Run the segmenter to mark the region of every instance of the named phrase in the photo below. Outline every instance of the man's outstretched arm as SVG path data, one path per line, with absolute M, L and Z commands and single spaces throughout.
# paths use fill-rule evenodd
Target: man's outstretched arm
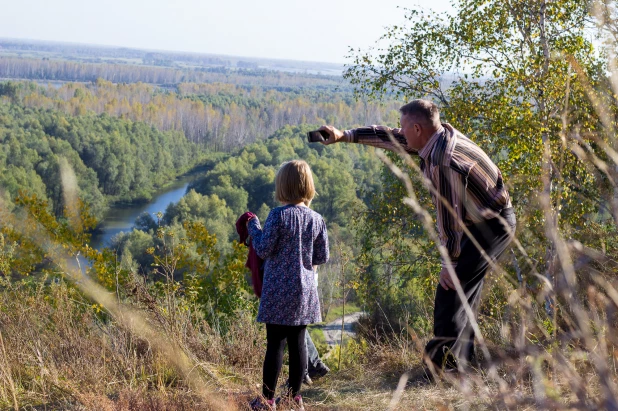
M 376 126 L 376 125 L 348 130 L 343 131 L 331 126 L 326 125 L 319 128 L 325 130 L 329 135 L 329 139 L 322 143 L 327 145 L 339 142 L 354 143 L 362 144 L 385 149 L 387 150 L 396 151 L 396 147 L 390 139 L 389 134 L 393 136 L 396 141 L 410 154 L 417 154 L 416 150 L 408 148 L 406 140 L 400 128 L 391 128 L 384 126 Z

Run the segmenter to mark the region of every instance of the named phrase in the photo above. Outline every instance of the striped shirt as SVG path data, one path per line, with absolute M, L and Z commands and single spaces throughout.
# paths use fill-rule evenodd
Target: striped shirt
M 456 263 L 460 255 L 463 232 L 460 221 L 467 225 L 475 224 L 495 217 L 504 209 L 512 207 L 508 192 L 499 169 L 480 147 L 449 124 L 443 124 L 420 151 L 408 147 L 405 137 L 399 128 L 392 129 L 384 126 L 371 126 L 344 131 L 344 136 L 341 141 L 368 145 L 394 151 L 397 149 L 390 139 L 390 133 L 408 153 L 420 156 L 420 166 L 424 174 L 432 183 L 437 192 L 453 209 L 456 216 L 432 193 L 432 199 L 437 211 L 437 219 L 438 231 L 441 243 L 447 249 L 452 262 Z

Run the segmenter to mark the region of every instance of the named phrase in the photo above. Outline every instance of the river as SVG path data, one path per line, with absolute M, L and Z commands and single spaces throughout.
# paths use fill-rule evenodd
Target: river
M 169 204 L 179 201 L 184 195 L 190 182 L 196 177 L 194 176 L 187 176 L 180 179 L 168 186 L 153 195 L 153 199 L 148 203 L 143 203 L 131 205 L 120 204 L 112 206 L 105 215 L 99 226 L 99 230 L 93 234 L 90 245 L 97 250 L 110 245 L 110 240 L 117 234 L 124 231 L 129 231 L 133 228 L 135 220 L 141 213 L 146 212 L 152 215 L 158 212 L 164 212 Z

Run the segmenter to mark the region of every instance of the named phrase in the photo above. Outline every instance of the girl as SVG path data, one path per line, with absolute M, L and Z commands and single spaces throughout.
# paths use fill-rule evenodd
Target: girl
M 267 348 L 263 368 L 263 396 L 267 402 L 258 397 L 251 404 L 252 409 L 275 409 L 274 393 L 282 364 L 284 348 L 287 340 L 289 355 L 289 393 L 293 398 L 297 410 L 303 410 L 302 399 L 299 394 L 307 358 L 305 339 L 306 325 L 322 321 L 314 272 L 314 266 L 326 263 L 329 257 L 327 230 L 323 218 L 309 207 L 315 193 L 313 178 L 308 164 L 300 159 L 283 163 L 277 173 L 275 183 L 276 199 L 283 205 L 271 211 L 262 230 L 257 216 L 247 221 L 247 227 L 257 254 L 265 260 L 263 285 L 257 320 L 266 324 Z

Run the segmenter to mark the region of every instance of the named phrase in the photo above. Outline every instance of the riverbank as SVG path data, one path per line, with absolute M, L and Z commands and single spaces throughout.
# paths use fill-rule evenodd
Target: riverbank
M 99 222 L 97 228 L 93 231 L 90 244 L 92 248 L 99 249 L 108 246 L 112 238 L 116 235 L 122 232 L 131 230 L 134 226 L 136 218 L 143 213 L 154 215 L 160 212 L 164 213 L 168 205 L 179 201 L 186 193 L 191 183 L 198 180 L 216 164 L 216 160 L 210 160 L 203 163 L 158 189 L 149 201 L 114 202 L 109 207 L 104 216 Z
M 134 226 L 136 218 L 143 213 L 147 213 L 151 215 L 161 212 L 164 213 L 168 205 L 181 199 L 185 194 L 192 177 L 184 177 L 167 186 L 167 187 L 156 194 L 150 202 L 116 204 L 108 209 L 91 238 L 91 247 L 98 249 L 108 246 L 112 238 L 116 235 L 124 231 L 130 231 Z

